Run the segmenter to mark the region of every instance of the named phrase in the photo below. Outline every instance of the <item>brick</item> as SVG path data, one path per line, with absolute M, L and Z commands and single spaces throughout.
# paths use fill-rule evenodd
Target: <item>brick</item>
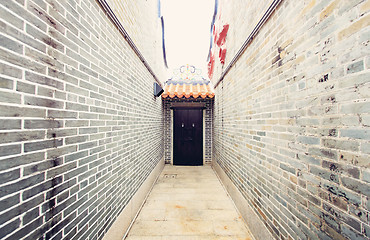
M 84 89 L 90 90 L 96 92 L 98 92 L 98 87 L 86 81 L 80 81 L 80 85 L 79 83 L 80 87 L 82 87 Z
M 42 217 L 38 217 L 40 218 L 36 218 L 34 221 L 27 225 L 23 228 L 18 231 L 10 236 L 7 240 L 14 239 L 22 239 L 31 232 L 32 232 L 32 230 L 36 229 L 40 226 L 42 225 L 43 221 Z M 35 213 L 37 209 L 36 208 L 34 213 Z M 24 219 L 23 222 L 26 222 Z M 28 212 L 26 215 L 29 214 Z
M 90 64 L 90 62 L 79 54 L 77 53 L 78 51 L 78 49 L 74 51 L 73 51 L 69 49 L 67 49 L 66 52 L 67 55 L 73 59 L 87 66 L 91 65 Z
M 52 218 L 54 216 L 56 216 L 64 209 L 75 202 L 76 200 L 76 195 L 75 195 L 71 197 L 67 199 L 67 200 L 60 204 L 54 207 L 52 207 L 49 209 L 45 209 L 46 211 L 45 218 L 48 220 Z
M 89 111 L 89 107 L 88 105 L 84 105 L 76 103 L 72 103 L 68 102 L 66 104 L 66 109 L 68 110 L 83 111 Z
M 0 143 L 8 143 L 24 141 L 38 139 L 43 139 L 45 136 L 45 132 L 43 131 L 29 131 L 27 132 L 23 131 L 21 132 L 10 132 L 0 133 Z
M 34 61 L 44 65 L 45 67 L 49 67 L 54 68 L 60 70 L 62 70 L 64 67 L 63 63 L 60 62 L 59 59 L 52 58 L 51 56 L 45 54 L 35 50 L 31 48 L 26 47 L 25 50 L 25 56 L 26 56 L 34 60 Z
M 64 175 L 64 178 L 68 180 L 69 179 L 74 178 L 74 177 L 79 175 L 87 171 L 88 169 L 88 168 L 86 165 L 78 168 L 76 168 L 76 169 L 69 172 Z
M 361 194 L 369 196 L 370 190 L 369 184 L 347 177 L 342 176 L 341 179 L 343 186 L 352 190 L 356 192 Z
M 24 128 L 29 129 L 50 129 L 59 128 L 63 127 L 63 121 L 59 120 L 57 120 L 51 119 L 53 120 L 24 120 Z
M 338 174 L 335 173 L 319 167 L 313 166 L 311 166 L 310 169 L 310 173 L 311 173 L 329 181 L 331 181 L 335 183 L 339 184 L 339 179 Z
M 51 27 L 52 27 L 64 34 L 65 32 L 65 28 L 58 22 L 49 15 L 42 9 L 38 6 L 34 4 L 31 2 L 30 1 L 27 5 L 27 10 L 28 10 L 43 21 L 48 25 Z
M 61 221 L 61 215 L 55 215 L 55 217 L 51 220 L 49 221 L 41 227 L 36 230 L 26 237 L 23 239 L 28 240 L 37 239 L 43 236 L 46 231 L 47 231 L 58 222 Z
M 364 70 L 364 63 L 363 61 L 360 61 L 356 62 L 347 66 L 347 72 L 348 74 L 353 73 L 354 73 Z
M 48 71 L 48 75 L 52 77 L 57 78 L 66 82 L 76 85 L 78 84 L 78 79 L 77 79 L 74 77 L 63 72 L 56 70 L 58 69 L 53 69 L 49 68 Z M 67 86 L 67 90 L 68 88 L 68 84 L 66 84 Z
M 79 114 L 79 118 L 82 119 L 98 119 L 99 116 L 96 114 L 92 113 L 80 112 Z
M 20 5 L 9 2 L 3 2 L 2 5 L 10 10 L 14 13 L 19 16 L 22 16 L 23 18 L 27 18 L 28 21 L 39 28 L 44 31 L 46 30 L 46 25 L 36 18 L 31 15 L 26 9 L 21 6 Z
M 361 29 L 369 25 L 370 19 L 370 15 L 366 15 L 359 20 L 351 24 L 350 26 L 343 30 L 338 33 L 338 39 L 341 40 L 357 32 Z
M 343 173 L 354 178 L 359 179 L 360 173 L 360 172 L 359 168 L 354 167 L 350 165 L 346 165 L 335 162 L 325 161 L 325 159 L 322 163 L 322 167 L 329 169 L 334 172 L 341 173 Z
M 341 162 L 353 164 L 355 166 L 359 166 L 368 167 L 370 164 L 367 160 L 367 156 L 365 155 L 347 152 L 341 152 L 339 158 Z
M 8 62 L 15 65 L 26 68 L 30 70 L 35 71 L 40 73 L 44 73 L 46 71 L 46 67 L 40 64 L 23 57 L 20 56 L 8 51 L 1 49 L 0 50 L 0 59 L 6 59 L 7 61 Z
M 361 121 L 364 126 L 370 126 L 370 116 L 365 116 L 367 115 L 361 117 Z
M 67 146 L 63 147 L 55 148 L 47 150 L 47 158 L 57 158 L 61 156 L 75 152 L 77 149 L 77 147 L 75 146 Z
M 331 159 L 336 160 L 338 156 L 337 152 L 332 150 L 327 149 L 313 148 L 309 148 L 308 151 L 310 155 L 321 157 L 327 158 Z
M 35 153 L 31 154 L 25 154 L 21 156 L 4 159 L 0 160 L 0 169 L 1 171 L 15 167 L 31 163 L 39 161 L 44 160 L 44 153 Z
M 47 233 L 46 234 L 46 238 L 49 239 L 62 229 L 70 222 L 72 222 L 75 217 L 76 219 L 76 213 L 73 213 L 67 217 L 62 221 L 61 221 L 57 224 Z
M 16 16 L 9 11 L 4 8 L 0 8 L 0 15 L 2 16 L 2 20 L 3 20 L 19 29 L 23 29 L 24 23 L 24 21 L 20 18 Z
M 52 148 L 57 148 L 63 145 L 63 140 L 61 139 L 56 139 L 54 140 L 48 140 L 36 142 L 29 143 L 25 143 L 24 146 L 24 150 L 25 152 L 29 152 L 41 150 Z
M 35 196 L 51 188 L 54 188 L 61 183 L 63 182 L 62 177 L 57 177 L 50 180 L 49 180 L 37 185 L 35 183 L 33 187 L 23 192 L 22 196 L 22 200 L 26 200 Z
M 89 125 L 89 121 L 87 120 L 66 120 L 65 125 L 67 127 L 85 127 Z
M 55 176 L 59 175 L 65 172 L 67 172 L 75 168 L 76 168 L 77 164 L 76 162 L 70 162 L 72 163 L 65 164 L 62 166 L 56 167 L 58 168 L 51 169 L 47 171 L 47 178 L 55 178 Z
M 350 227 L 346 226 L 348 225 L 343 224 L 341 227 L 342 227 L 342 232 L 341 230 L 342 235 L 350 239 L 356 239 L 360 240 L 364 239 L 363 240 L 367 239 L 367 238 L 358 232 L 357 232 Z
M 39 162 L 36 164 L 31 165 L 24 167 L 23 174 L 26 175 L 30 175 L 35 173 L 42 172 L 46 170 L 60 165 L 63 164 L 63 159 L 61 158 L 56 158 L 50 160 Z
M 57 3 L 54 3 L 49 1 L 49 4 L 53 6 L 52 8 L 49 8 L 49 12 L 48 12 L 50 15 L 51 16 L 63 25 L 67 29 L 73 33 L 73 34 L 78 35 L 78 29 L 72 24 L 64 18 L 65 9 L 61 6 Z M 60 42 L 62 42 L 67 45 L 68 45 L 66 42 L 62 41 Z M 58 7 L 55 6 L 59 5 Z
M 69 137 L 65 139 L 65 143 L 66 145 L 70 144 L 74 144 L 88 141 L 88 136 L 86 135 L 84 136 Z
M 21 129 L 21 120 L 7 119 L 8 120 L 2 119 L 0 119 L 0 130 L 6 130 Z M 0 134 L 1 136 L 1 132 Z M 1 138 L 0 140 L 1 142 Z
M 30 84 L 22 82 L 19 82 L 18 80 L 17 84 L 17 88 L 16 86 L 17 91 L 23 92 L 26 93 L 35 94 L 35 85 Z
M 39 217 L 39 209 L 38 207 L 26 213 L 22 219 L 23 223 L 26 224 L 30 223 L 30 222 Z M 40 226 L 42 222 L 41 220 L 40 223 L 37 224 L 37 226 Z M 34 229 L 34 225 L 33 228 L 30 229 Z M 26 234 L 27 233 L 23 234 L 26 235 Z
M 20 104 L 21 102 L 21 95 L 17 93 L 7 92 L 0 91 L 0 102 L 7 103 L 11 103 Z
M 66 99 L 67 94 L 64 92 L 59 91 L 55 91 L 54 94 L 55 98 L 63 100 L 67 100 Z
M 22 70 L 19 69 L 19 68 L 12 66 L 6 64 L 0 63 L 0 72 L 5 75 L 16 78 L 21 78 L 22 76 Z M 2 77 L 1 79 L 3 79 Z
M 71 136 L 77 135 L 77 129 L 48 129 L 47 132 L 47 138 L 58 138 L 62 137 Z
M 26 71 L 25 76 L 26 80 L 43 85 L 44 85 L 55 88 L 60 90 L 64 90 L 64 86 L 62 82 L 46 77 L 36 74 Z
M 81 65 L 79 66 L 79 70 L 81 70 L 81 71 L 86 73 L 87 74 L 96 78 L 98 78 L 98 73 L 97 73 L 89 68 L 83 65 Z
M 0 157 L 11 155 L 17 154 L 21 153 L 21 146 L 20 144 L 16 144 L 14 145 L 10 145 L 0 146 Z
M 40 43 L 41 42 L 34 41 L 34 39 L 28 36 L 14 28 L 1 21 L 0 22 L 0 32 L 1 32 L 10 36 L 29 46 L 42 52 L 45 52 L 46 46 Z M 23 28 L 23 22 L 20 24 L 22 24 L 21 28 Z
M 370 154 L 370 143 L 365 143 L 367 142 L 361 144 L 361 150 L 363 153 Z
M 356 205 L 349 205 L 349 213 L 357 219 L 359 219 L 361 221 L 366 223 L 367 221 L 367 215 L 368 215 L 366 211 L 366 210 L 363 209 L 363 208 L 355 206 Z
M 64 49 L 63 45 L 48 36 L 44 31 L 40 31 L 40 29 L 38 28 L 36 28 L 32 25 L 27 24 L 26 27 L 26 32 L 33 37 L 37 39 L 44 44 L 41 45 L 44 46 L 43 51 L 41 52 L 46 52 L 46 47 L 45 45 L 49 46 L 60 51 L 63 51 Z M 40 48 L 42 47 L 37 47 Z
M 56 198 L 51 198 L 53 199 L 50 199 L 44 203 L 42 204 L 41 208 L 41 212 L 44 213 L 49 210 L 54 208 L 56 205 Z
M 332 207 L 329 205 L 324 203 L 323 205 L 323 209 L 325 210 L 333 216 L 334 216 L 338 219 L 339 219 L 359 231 L 361 231 L 361 223 L 345 213 L 337 209 Z
M 13 82 L 15 81 L 6 78 L 0 77 L 0 88 L 7 89 L 13 89 Z
M 297 139 L 297 141 L 303 144 L 317 145 L 320 144 L 320 139 L 315 137 L 299 136 Z
M 25 96 L 24 99 L 24 103 L 27 105 L 38 106 L 43 107 L 54 108 L 58 108 L 62 109 L 64 107 L 64 103 L 60 101 L 43 98 L 27 96 Z
M 359 149 L 359 143 L 354 141 L 339 140 L 333 139 L 323 139 L 322 142 L 323 146 L 330 148 L 337 149 L 352 151 L 358 151 Z
M 369 238 L 370 234 L 370 226 L 369 226 L 365 224 L 363 224 L 363 228 L 364 228 L 363 232 L 365 236 L 365 237 Z
M 20 169 L 16 169 L 11 171 L 0 173 L 0 184 L 3 184 L 17 179 L 20 178 Z
M 4 238 L 7 235 L 15 230 L 19 227 L 21 222 L 19 218 L 16 219 L 0 228 L 0 238 Z
M 87 82 L 89 78 L 88 75 L 87 75 L 72 67 L 68 66 L 66 66 L 66 70 L 68 70 L 65 72 L 77 78 L 87 80 Z M 85 87 L 80 85 L 83 89 L 87 89 L 88 88 L 83 88 Z
M 47 88 L 39 86 L 37 88 L 37 94 L 38 96 L 42 96 L 52 98 L 54 97 L 54 90 Z
M 365 129 L 344 129 L 340 130 L 340 136 L 345 137 L 347 137 L 353 139 L 362 139 L 369 140 L 370 138 L 370 131 L 369 131 Z
M 23 107 L 9 106 L 0 105 L 0 116 L 3 117 L 45 117 L 46 115 L 46 111 L 41 109 L 36 109 Z
M 2 35 L 0 35 L 0 41 L 2 42 L 2 46 L 7 49 L 15 52 L 18 53 L 22 54 L 23 52 L 23 45 Z
M 338 0 L 334 1 L 320 13 L 320 21 L 321 21 L 325 18 L 329 16 L 336 8 L 339 2 Z
M 0 196 L 3 197 L 5 196 L 16 192 L 29 187 L 43 181 L 44 179 L 44 175 L 43 173 L 41 174 L 35 175 L 7 185 L 3 186 L 2 187 L 0 190 Z
M 64 119 L 66 118 L 70 118 L 74 119 L 77 118 L 77 114 L 76 112 L 68 111 L 50 110 L 52 109 L 48 110 L 48 112 L 47 116 L 50 118 L 60 118 Z

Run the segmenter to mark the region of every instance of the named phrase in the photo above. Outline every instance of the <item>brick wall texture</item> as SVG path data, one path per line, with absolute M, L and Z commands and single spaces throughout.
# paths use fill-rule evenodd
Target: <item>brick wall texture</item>
M 276 239 L 370 239 L 369 215 L 370 203 L 370 73 L 369 41 L 370 37 L 370 1 L 358 0 L 315 0 L 303 1 L 283 0 L 279 6 L 216 89 L 214 112 L 213 160 L 218 162 Z M 238 14 L 231 15 L 232 4 L 221 1 L 220 6 L 221 17 L 219 22 L 231 24 L 226 40 L 227 51 L 225 67 L 233 57 L 235 50 L 240 47 L 240 39 L 233 39 L 243 34 L 235 35 L 241 24 L 248 25 L 248 20 L 261 17 L 261 12 L 245 11 L 246 16 L 242 17 Z M 223 68 L 216 58 L 216 71 L 212 81 L 217 81 Z M 261 1 L 261 6 L 266 6 L 270 1 Z
M 153 96 L 153 78 L 95 0 L 68 0 L 64 1 L 42 0 L 10 0 L 0 2 L 0 218 L 0 239 L 100 239 L 155 166 L 163 157 L 163 129 L 162 100 Z M 148 7 L 143 0 L 140 8 Z M 152 41 L 158 40 L 153 36 Z
M 162 47 L 162 32 L 161 19 L 158 12 L 158 7 L 160 10 L 160 1 L 150 0 L 152 1 L 133 1 L 111 0 L 105 0 L 123 25 L 131 38 L 153 70 L 159 79 L 164 79 L 164 65 Z

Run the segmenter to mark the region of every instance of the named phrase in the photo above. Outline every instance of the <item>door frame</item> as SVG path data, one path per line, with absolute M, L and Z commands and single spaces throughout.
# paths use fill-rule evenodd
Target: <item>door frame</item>
M 170 110 L 170 117 L 171 137 L 171 142 L 170 149 L 171 155 L 170 153 L 171 158 L 170 163 L 172 165 L 174 165 L 174 109 L 201 109 L 202 111 L 202 143 L 202 154 L 203 158 L 202 161 L 202 165 L 204 165 L 206 164 L 205 157 L 205 109 L 207 109 L 203 106 L 201 107 L 171 107 Z

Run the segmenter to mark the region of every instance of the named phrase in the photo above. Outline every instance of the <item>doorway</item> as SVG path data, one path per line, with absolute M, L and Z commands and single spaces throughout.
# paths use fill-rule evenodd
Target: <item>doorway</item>
M 174 152 L 173 165 L 185 165 L 192 166 L 203 165 L 203 112 L 201 108 L 193 109 L 181 108 L 174 109 Z

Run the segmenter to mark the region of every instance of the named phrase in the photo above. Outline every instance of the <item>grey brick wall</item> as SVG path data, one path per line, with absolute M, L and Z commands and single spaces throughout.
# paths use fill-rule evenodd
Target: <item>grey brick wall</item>
M 203 127 L 205 132 L 204 133 L 204 153 L 204 159 L 205 163 L 210 164 L 211 164 L 212 160 L 212 150 L 213 152 L 212 146 L 213 132 L 212 134 L 213 127 L 212 129 L 213 115 L 213 104 L 214 100 L 213 99 L 211 100 L 207 100 L 206 102 L 204 114 L 204 125 Z
M 164 114 L 164 151 L 165 163 L 167 164 L 171 164 L 172 155 L 172 151 L 173 145 L 172 147 L 173 128 L 173 117 L 171 114 L 171 108 L 170 110 L 171 105 L 170 101 L 166 100 L 163 100 Z
M 13 1 L 0 1 L 0 204 L 0 239 L 100 239 L 152 170 L 163 157 L 163 130 L 162 99 L 153 97 L 153 78 L 96 2 L 92 0 L 82 1 L 17 0 Z
M 173 151 L 172 139 L 173 137 L 173 117 L 171 107 L 171 103 L 176 102 L 203 102 L 205 105 L 205 110 L 203 111 L 204 115 L 204 124 L 203 128 L 204 132 L 203 137 L 204 135 L 204 150 L 203 148 L 204 162 L 209 165 L 212 161 L 212 129 L 213 107 L 213 99 L 195 99 L 192 98 L 188 99 L 183 99 L 163 100 L 164 111 L 164 148 L 165 164 L 171 164 L 171 162 Z
M 369 1 L 302 1 L 284 0 L 251 43 L 236 64 L 217 87 L 214 108 L 214 161 L 218 162 L 276 239 L 370 239 L 369 215 L 370 205 L 369 158 L 370 81 L 369 64 Z M 241 20 L 226 15 L 227 10 L 220 9 L 222 21 L 230 24 L 231 32 L 239 26 L 232 24 Z M 233 49 L 241 46 L 233 46 L 235 34 L 227 34 L 226 47 Z M 254 15 L 244 16 L 246 23 Z M 233 55 L 227 55 L 226 62 L 230 61 Z M 213 81 L 217 80 L 220 74 L 215 73 Z M 217 69 L 221 68 L 220 64 L 216 61 Z
M 111 0 L 105 0 L 108 4 L 126 30 L 132 40 L 144 56 L 146 61 L 147 61 L 159 79 L 165 79 L 164 70 L 164 64 L 162 46 L 162 40 L 161 19 L 157 11 L 163 8 L 160 7 L 161 1 L 133 1 Z M 166 18 L 164 22 L 166 26 Z M 156 38 L 156 42 L 152 40 Z

